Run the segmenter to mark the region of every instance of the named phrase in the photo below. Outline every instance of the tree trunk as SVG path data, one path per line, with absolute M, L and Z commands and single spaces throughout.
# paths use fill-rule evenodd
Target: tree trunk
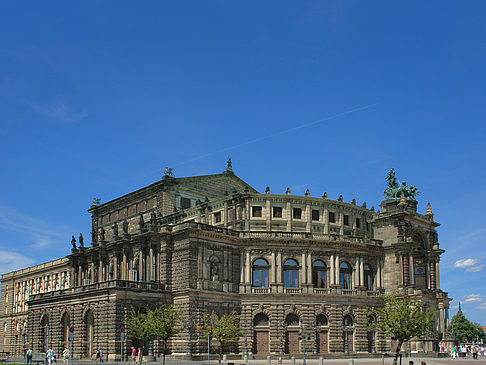
M 162 365 L 165 365 L 166 356 L 166 352 L 167 342 L 165 339 L 163 342 L 163 354 Z
M 220 342 L 219 351 L 219 364 L 221 364 L 222 358 L 222 354 L 223 344 L 221 340 L 218 342 Z
M 399 356 L 402 343 L 403 343 L 403 341 L 399 341 L 397 345 L 397 349 L 396 349 L 394 358 L 393 363 L 393 365 L 397 365 L 398 356 Z

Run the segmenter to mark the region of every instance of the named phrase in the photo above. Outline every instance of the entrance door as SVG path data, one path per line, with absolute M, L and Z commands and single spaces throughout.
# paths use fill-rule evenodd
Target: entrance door
M 318 351 L 320 354 L 324 353 L 328 353 L 328 332 L 326 331 L 322 331 L 318 332 Z
M 286 353 L 291 354 L 295 354 L 300 353 L 299 344 L 299 340 L 298 336 L 299 332 L 297 331 L 288 331 L 286 334 Z
M 371 353 L 372 353 L 376 352 L 374 346 L 375 336 L 375 332 L 373 331 L 367 331 L 368 348 L 368 352 Z
M 353 331 L 349 330 L 345 330 L 343 333 L 344 347 L 344 352 L 347 353 L 351 353 L 354 351 L 353 346 Z
M 269 332 L 267 331 L 256 331 L 255 334 L 254 352 L 258 354 L 269 354 Z

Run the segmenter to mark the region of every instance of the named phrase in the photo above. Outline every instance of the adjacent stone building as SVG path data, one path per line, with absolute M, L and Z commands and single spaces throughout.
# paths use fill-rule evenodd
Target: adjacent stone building
M 425 306 L 436 310 L 433 337 L 410 341 L 405 347 L 406 352 L 429 354 L 436 353 L 438 341 L 448 334 L 448 309 L 450 298 L 440 289 L 439 266 L 440 249 L 430 204 L 425 214 L 417 213 L 417 201 L 403 195 L 383 200 L 380 212 L 352 202 L 328 199 L 326 192 L 321 198 L 310 196 L 309 190 L 302 196 L 292 195 L 289 188 L 284 194 L 259 193 L 235 175 L 230 165 L 220 174 L 175 179 L 169 169 L 161 181 L 101 205 L 95 203 L 89 210 L 92 216 L 92 243 L 84 246 L 84 239 L 73 240 L 72 253 L 64 258 L 3 275 L 1 280 L 0 331 L 0 353 L 21 354 L 29 343 L 40 353 L 51 346 L 59 353 L 71 344 L 75 358 L 91 357 L 100 346 L 110 359 L 119 359 L 121 351 L 127 354 L 131 345 L 139 345 L 121 333 L 132 308 L 173 303 L 184 311 L 184 325 L 178 336 L 170 342 L 170 352 L 175 355 L 204 354 L 207 350 L 206 341 L 198 338 L 195 325 L 205 312 L 240 313 L 245 335 L 227 351 L 258 356 L 290 354 L 299 356 L 303 351 L 321 356 L 339 356 L 389 352 L 393 350 L 394 340 L 368 330 L 368 322 L 378 320 L 367 313 L 367 308 L 382 305 L 381 294 L 393 291 L 422 300 Z M 300 339 L 303 331 L 307 340 Z

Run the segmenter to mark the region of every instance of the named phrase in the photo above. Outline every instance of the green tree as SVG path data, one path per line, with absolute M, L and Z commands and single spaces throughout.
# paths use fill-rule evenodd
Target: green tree
M 383 307 L 377 308 L 370 308 L 369 311 L 377 316 L 377 322 L 368 324 L 371 331 L 378 329 L 382 331 L 383 337 L 392 336 L 398 341 L 393 364 L 396 365 L 399 354 L 403 343 L 415 337 L 422 337 L 430 328 L 432 324 L 434 314 L 433 310 L 425 311 L 422 302 L 401 297 L 399 297 L 395 294 L 388 294 L 383 296 L 384 303 Z
M 153 309 L 148 309 L 145 311 L 136 311 L 132 308 L 132 314 L 128 320 L 127 325 L 127 329 L 128 335 L 136 339 L 147 341 L 153 341 L 157 340 L 162 341 L 163 345 L 162 357 L 163 356 L 162 364 L 165 365 L 165 358 L 168 340 L 173 336 L 178 333 L 181 321 L 182 313 L 172 305 L 164 305 Z
M 224 345 L 229 342 L 237 339 L 243 335 L 243 331 L 240 329 L 239 324 L 240 316 L 235 314 L 225 314 L 220 317 L 214 312 L 210 314 L 204 314 L 200 323 L 197 328 L 200 338 L 213 338 L 217 340 L 219 344 L 219 363 L 221 363 L 222 354 Z
M 465 342 L 480 341 L 481 339 L 485 340 L 485 334 L 482 328 L 477 324 L 471 322 L 466 318 L 462 312 L 457 312 L 452 318 L 450 327 L 452 331 L 454 336 L 461 342 Z

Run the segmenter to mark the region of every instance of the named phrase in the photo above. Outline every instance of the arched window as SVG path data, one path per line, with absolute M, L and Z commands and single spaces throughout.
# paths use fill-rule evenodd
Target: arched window
M 86 349 L 85 347 L 86 354 L 89 356 L 92 356 L 94 352 L 94 315 L 91 309 L 85 314 L 84 322 L 85 326 Z
M 313 283 L 314 287 L 319 288 L 324 288 L 327 286 L 326 281 L 326 264 L 322 261 L 320 260 L 316 260 L 313 264 Z
M 374 276 L 373 271 L 370 265 L 366 264 L 364 266 L 364 281 L 365 289 L 368 290 L 373 290 L 373 286 Z
M 349 315 L 345 315 L 343 319 L 343 325 L 344 327 L 348 327 L 353 326 L 353 320 L 351 316 Z
M 288 314 L 285 320 L 286 326 L 299 326 L 300 322 L 298 316 L 294 314 Z
M 284 287 L 288 287 L 293 288 L 299 287 L 299 278 L 298 280 L 299 267 L 298 262 L 293 259 L 287 259 L 284 263 Z
M 350 265 L 346 262 L 342 261 L 340 265 L 340 274 L 339 272 L 340 284 L 342 289 L 351 289 L 351 277 L 352 269 Z
M 263 313 L 258 313 L 254 318 L 254 325 L 255 327 L 260 326 L 268 326 L 269 320 L 268 321 L 268 316 Z
M 316 326 L 326 326 L 328 325 L 328 321 L 327 317 L 323 314 L 318 314 L 316 318 Z
M 253 268 L 253 278 L 252 285 L 255 287 L 268 287 L 269 271 L 269 267 L 268 263 L 265 259 L 261 258 L 254 260 L 252 270 Z

